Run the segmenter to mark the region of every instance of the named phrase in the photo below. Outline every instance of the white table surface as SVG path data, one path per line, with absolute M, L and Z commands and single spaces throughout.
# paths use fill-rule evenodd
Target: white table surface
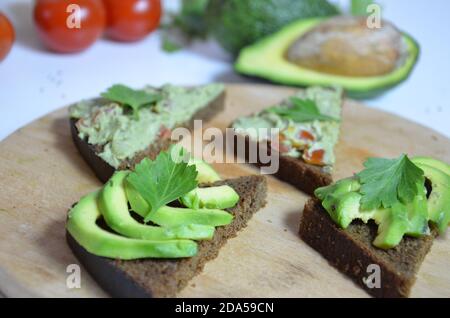
M 160 38 L 158 33 L 154 33 L 143 41 L 136 44 L 121 44 L 102 39 L 87 51 L 74 55 L 62 55 L 51 53 L 45 50 L 36 36 L 31 16 L 32 8 L 32 0 L 0 0 L 0 10 L 7 14 L 15 26 L 17 34 L 17 40 L 9 56 L 0 65 L 0 140 L 22 126 L 51 111 L 81 99 L 95 96 L 114 83 L 123 83 L 135 87 L 140 87 L 146 84 L 158 85 L 169 82 L 177 84 L 199 84 L 213 81 L 234 82 L 244 82 L 249 81 L 233 73 L 230 57 L 213 42 L 205 43 L 197 43 L 177 53 L 167 54 L 160 49 Z M 368 105 L 400 115 L 432 128 L 450 138 L 450 20 L 448 16 L 450 9 L 450 0 L 379 0 L 383 7 L 383 18 L 394 21 L 398 27 L 413 35 L 421 45 L 421 58 L 411 78 L 403 84 L 380 97 L 366 102 Z M 172 6 L 176 0 L 165 0 L 166 5 Z M 340 2 L 347 2 L 344 0 L 334 0 Z

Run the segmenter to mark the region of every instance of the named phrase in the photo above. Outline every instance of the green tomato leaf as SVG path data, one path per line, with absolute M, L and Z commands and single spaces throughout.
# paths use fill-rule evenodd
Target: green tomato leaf
M 364 163 L 365 169 L 357 174 L 361 184 L 361 194 L 363 195 L 361 199 L 361 206 L 363 210 L 372 210 L 382 207 L 389 208 L 398 203 L 406 204 L 412 201 L 418 193 L 418 189 L 417 184 L 425 184 L 424 172 L 413 163 L 405 154 L 396 159 L 370 158 Z
M 131 108 L 136 119 L 138 112 L 139 108 L 148 105 L 152 104 L 160 100 L 161 96 L 158 94 L 150 93 L 143 90 L 135 90 L 124 85 L 120 84 L 116 84 L 111 87 L 105 92 L 101 94 L 102 97 L 112 101 L 117 102 L 123 105 Z
M 135 170 L 127 177 L 127 181 L 135 188 L 149 205 L 152 208 L 143 221 L 147 222 L 153 213 L 163 206 L 177 199 L 183 195 L 189 192 L 198 186 L 196 179 L 198 174 L 195 165 L 188 166 L 187 162 L 179 159 L 184 157 L 183 150 L 177 150 L 180 152 L 176 154 L 177 158 L 172 155 L 172 151 L 165 152 L 161 152 L 154 161 L 146 158 L 136 165 Z
M 293 97 L 289 100 L 293 103 L 292 107 L 282 107 L 276 106 L 268 109 L 268 111 L 278 114 L 280 117 L 290 119 L 296 122 L 308 122 L 316 120 L 323 121 L 338 121 L 338 119 L 332 117 L 327 115 L 321 114 L 316 104 L 313 100 L 309 99 L 302 99 L 295 97 Z

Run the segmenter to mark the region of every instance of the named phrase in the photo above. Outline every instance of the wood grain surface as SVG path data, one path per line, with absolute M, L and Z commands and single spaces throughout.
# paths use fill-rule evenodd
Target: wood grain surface
M 85 270 L 81 268 L 81 289 L 67 289 L 67 265 L 79 263 L 66 244 L 64 236 L 66 214 L 71 205 L 83 195 L 98 188 L 101 184 L 77 152 L 70 138 L 67 109 L 61 109 L 38 120 L 17 131 L 0 143 L 0 290 L 6 297 L 23 296 L 52 297 L 107 297 Z M 222 249 L 218 258 L 208 263 L 202 273 L 191 281 L 190 285 L 179 294 L 183 297 L 368 297 L 365 293 L 327 263 L 318 253 L 302 242 L 297 233 L 301 213 L 307 196 L 287 184 L 269 177 L 268 205 L 255 215 L 246 229 L 242 231 Z M 336 151 L 337 161 L 334 178 L 349 176 L 361 169 L 363 161 L 369 156 L 395 157 L 402 153 L 413 155 L 428 155 L 450 162 L 450 141 L 436 132 L 392 115 L 369 108 L 348 100 L 345 104 L 341 139 Z M 214 126 L 223 129 L 236 117 L 248 114 L 273 104 L 293 93 L 294 89 L 264 85 L 228 85 L 227 90 L 226 110 L 203 128 Z M 440 237 L 423 263 L 412 293 L 412 297 L 450 297 L 450 291 L 450 241 Z M 256 169 L 244 164 L 214 164 L 224 178 L 256 173 Z

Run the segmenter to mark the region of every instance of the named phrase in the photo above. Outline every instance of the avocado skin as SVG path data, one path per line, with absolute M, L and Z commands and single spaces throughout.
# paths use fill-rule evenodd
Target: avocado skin
M 295 20 L 313 17 L 322 17 L 335 15 L 339 13 L 336 7 L 325 0 L 210 0 L 207 9 L 208 23 L 212 34 L 221 45 L 226 50 L 235 55 L 238 53 L 241 48 L 277 31 L 285 25 Z
M 286 29 L 294 27 L 303 28 L 305 24 L 310 24 L 309 28 L 298 33 L 297 38 L 318 24 L 325 20 L 317 17 L 317 19 L 306 19 L 302 21 L 296 21 L 284 27 L 278 32 L 268 36 L 253 44 L 243 48 L 240 52 L 234 65 L 236 72 L 251 78 L 257 78 L 265 82 L 298 87 L 306 87 L 312 85 L 320 85 L 324 86 L 339 85 L 343 87 L 347 96 L 356 99 L 368 99 L 375 98 L 407 80 L 411 74 L 420 57 L 420 46 L 416 40 L 406 32 L 402 32 L 404 39 L 409 42 L 411 46 L 410 53 L 412 58 L 410 67 L 403 66 L 400 68 L 403 73 L 401 77 L 394 82 L 383 79 L 377 79 L 366 86 L 362 87 L 354 87 L 353 85 L 343 83 L 342 80 L 353 79 L 370 80 L 373 78 L 367 77 L 328 76 L 326 73 L 312 72 L 323 75 L 322 79 L 318 80 L 311 79 L 308 74 L 304 75 L 305 68 L 298 67 L 298 75 L 301 79 L 291 79 L 282 72 L 280 72 L 276 62 L 266 63 L 265 69 L 257 68 L 252 66 L 253 57 L 257 54 L 262 56 L 265 47 L 278 40 L 278 35 Z M 284 47 L 288 47 L 291 43 L 280 42 L 277 46 Z M 248 56 L 250 52 L 252 57 Z M 267 60 L 271 59 L 270 55 Z

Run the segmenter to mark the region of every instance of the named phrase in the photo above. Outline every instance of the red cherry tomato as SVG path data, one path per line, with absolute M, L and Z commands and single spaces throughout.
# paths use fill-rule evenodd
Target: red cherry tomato
M 156 29 L 159 25 L 161 17 L 161 4 L 160 0 L 103 0 L 107 14 L 107 27 L 106 34 L 113 40 L 128 42 L 141 40 L 151 32 Z
M 37 0 L 34 9 L 34 19 L 40 37 L 46 46 L 52 50 L 63 53 L 70 53 L 82 51 L 92 45 L 103 33 L 106 22 L 106 14 L 101 0 Z
M 15 34 L 14 29 L 12 25 L 6 16 L 1 13 L 0 14 L 0 62 L 7 56 L 14 42 L 15 38 Z

